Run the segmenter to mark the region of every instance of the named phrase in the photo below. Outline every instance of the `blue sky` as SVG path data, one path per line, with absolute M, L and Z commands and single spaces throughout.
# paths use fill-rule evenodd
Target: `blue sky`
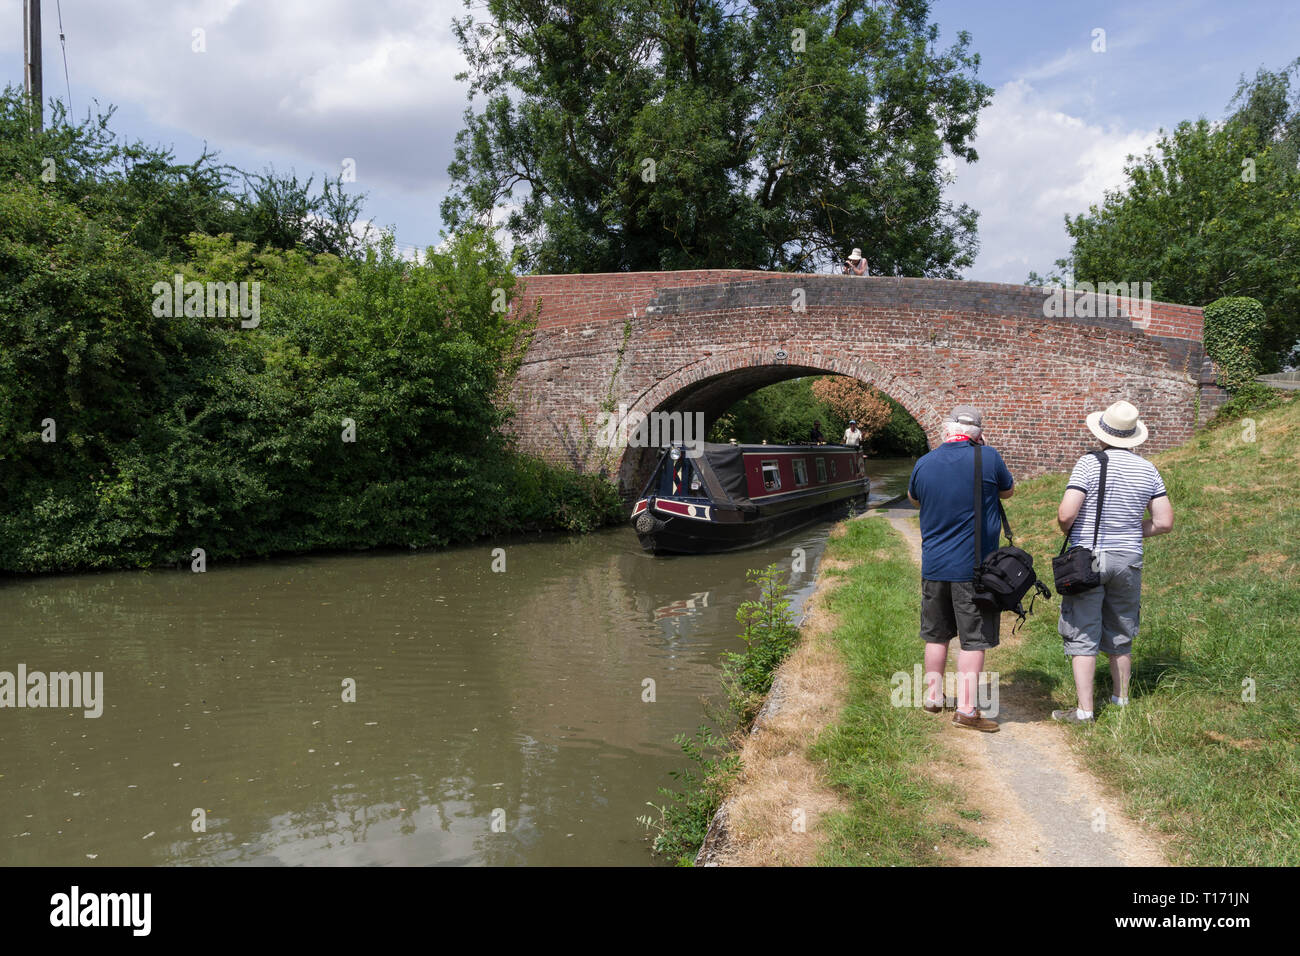
M 446 167 L 465 103 L 464 88 L 453 79 L 461 60 L 447 24 L 465 10 L 456 0 L 86 0 L 61 0 L 74 109 L 82 114 L 92 99 L 118 106 L 115 128 L 130 136 L 174 145 L 181 159 L 193 158 L 206 142 L 236 166 L 332 176 L 345 157 L 356 160 L 358 187 L 369 194 L 366 216 L 395 229 L 402 245 L 430 245 L 439 239 L 438 205 L 447 187 Z M 980 77 L 997 91 L 980 122 L 977 165 L 955 164 L 950 197 L 981 210 L 981 254 L 967 278 L 1019 283 L 1032 268 L 1042 271 L 1068 250 L 1061 216 L 1082 211 L 1121 181 L 1124 158 L 1152 144 L 1157 130 L 1200 115 L 1220 118 L 1243 72 L 1252 76 L 1260 65 L 1278 69 L 1300 54 L 1300 21 L 1294 1 L 1102 3 L 936 0 L 932 14 L 947 39 L 966 29 L 982 59 Z M 13 0 L 0 10 L 0 67 L 6 82 L 21 83 L 21 4 Z M 44 0 L 46 93 L 66 97 L 54 0 Z M 194 53 L 193 30 L 203 29 L 206 53 Z M 1094 29 L 1105 30 L 1105 52 L 1094 52 Z

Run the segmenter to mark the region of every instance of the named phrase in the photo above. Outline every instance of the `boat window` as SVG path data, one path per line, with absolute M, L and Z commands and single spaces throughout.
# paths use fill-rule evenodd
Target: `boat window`
M 781 486 L 779 467 L 777 461 L 763 461 L 762 466 L 763 482 L 765 490 L 778 490 Z
M 837 477 L 837 459 L 832 459 L 830 463 L 830 473 L 832 478 Z
M 792 461 L 794 473 L 795 485 L 799 486 L 808 484 L 808 477 L 806 459 L 799 458 Z
M 820 457 L 816 459 L 816 465 L 817 477 L 819 482 L 826 482 L 827 480 L 826 460 Z

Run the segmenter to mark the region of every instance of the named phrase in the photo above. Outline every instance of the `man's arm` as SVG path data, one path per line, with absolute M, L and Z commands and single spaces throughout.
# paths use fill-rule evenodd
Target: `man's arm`
M 1153 499 L 1150 503 L 1151 518 L 1143 521 L 1143 537 L 1151 537 L 1168 533 L 1173 529 L 1173 512 L 1171 503 L 1167 495 Z
M 1086 497 L 1084 492 L 1076 488 L 1067 488 L 1059 507 L 1057 521 L 1059 529 L 1064 533 L 1068 533 L 1084 503 Z
M 998 458 L 998 474 L 999 496 L 1002 499 L 1009 499 L 1015 494 L 1014 481 L 999 453 Z

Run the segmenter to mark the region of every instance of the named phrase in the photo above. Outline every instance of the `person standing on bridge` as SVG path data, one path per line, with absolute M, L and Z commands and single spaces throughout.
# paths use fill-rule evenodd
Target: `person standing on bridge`
M 989 733 L 999 730 L 996 722 L 980 714 L 975 705 L 978 681 L 986 651 L 999 644 L 999 611 L 989 603 L 974 601 L 975 504 L 973 490 L 975 443 L 983 445 L 981 412 L 973 406 L 959 405 L 952 410 L 942 428 L 942 443 L 916 462 L 908 487 L 908 499 L 920 508 L 922 551 L 921 638 L 925 642 L 924 661 L 927 688 L 924 710 L 938 714 L 951 705 L 943 693 L 943 679 L 950 640 L 958 635 L 960 647 L 957 658 L 958 686 L 953 725 Z M 997 498 L 1010 498 L 1014 493 L 1014 481 L 999 453 L 987 446 L 981 452 L 984 510 L 980 562 L 997 548 L 1002 526 Z
M 1111 704 L 1124 707 L 1128 702 L 1132 643 L 1139 629 L 1143 539 L 1172 531 L 1173 511 L 1163 480 L 1155 466 L 1132 451 L 1146 440 L 1149 432 L 1132 403 L 1119 400 L 1104 411 L 1087 415 L 1086 426 L 1101 443 L 1100 454 L 1106 457 L 1105 485 L 1101 486 L 1101 461 L 1093 451 L 1078 459 L 1058 510 L 1058 526 L 1072 544 L 1092 549 L 1094 570 L 1100 574 L 1100 585 L 1080 593 L 1062 595 L 1058 631 L 1063 637 L 1065 654 L 1070 657 L 1076 687 L 1077 707 L 1053 711 L 1053 719 L 1068 723 L 1094 722 L 1094 683 L 1097 653 L 1107 654 L 1112 681 Z M 1101 521 L 1096 522 L 1100 497 Z
M 862 277 L 867 275 L 867 271 L 868 265 L 859 248 L 853 248 L 842 268 L 842 274 Z

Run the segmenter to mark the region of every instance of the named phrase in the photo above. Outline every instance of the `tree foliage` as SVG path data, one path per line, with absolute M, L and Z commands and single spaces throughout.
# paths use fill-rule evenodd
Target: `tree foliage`
M 237 235 L 180 229 L 224 226 L 232 210 L 202 162 L 178 174 L 158 152 L 115 172 L 122 154 L 100 127 L 55 124 L 38 135 L 12 123 L 12 100 L 0 104 L 0 419 L 0 571 L 44 571 L 175 564 L 202 547 L 209 560 L 333 548 L 437 546 L 490 534 L 541 528 L 585 529 L 622 515 L 613 486 L 516 455 L 502 429 L 512 412 L 503 398 L 527 346 L 531 317 L 506 315 L 499 307 L 513 289 L 512 264 L 488 237 L 467 231 L 416 263 L 397 256 L 391 235 L 343 259 L 298 239 L 321 225 L 303 214 L 306 185 L 283 179 L 247 208 L 272 213 Z M 243 327 L 241 317 L 156 310 L 155 283 L 169 287 L 177 271 L 184 281 L 259 284 L 260 313 L 255 327 Z M 167 234 L 151 247 L 136 241 L 147 222 Z M 42 179 L 45 157 L 52 158 L 56 175 Z
M 346 193 L 341 175 L 325 180 L 318 191 L 312 190 L 313 178 L 301 183 L 295 174 L 277 174 L 273 168 L 250 174 L 220 162 L 217 153 L 206 150 L 192 162 L 179 162 L 171 149 L 123 139 L 112 130 L 113 107 L 74 123 L 62 103 L 56 102 L 47 126 L 32 133 L 22 91 L 9 85 L 0 96 L 0 177 L 34 184 L 79 208 L 103 227 L 111 229 L 150 255 L 173 262 L 183 261 L 192 251 L 187 236 L 228 234 L 258 246 L 353 257 L 362 255 L 370 225 L 360 222 L 364 194 Z
M 734 404 L 714 423 L 709 432 L 709 440 L 725 442 L 733 439 L 743 443 L 778 443 L 807 441 L 813 421 L 821 421 L 825 436 L 832 441 L 839 441 L 853 412 L 845 413 L 817 396 L 814 391 L 822 380 L 854 383 L 865 390 L 862 384 L 844 377 L 819 378 L 805 377 L 779 383 L 757 390 Z M 900 404 L 874 389 L 874 396 L 884 402 L 889 414 L 886 423 L 875 431 L 864 434 L 864 447 L 874 455 L 911 457 L 923 454 L 928 446 L 923 429 Z
M 454 24 L 468 66 L 469 96 L 482 107 L 467 109 L 451 167 L 453 187 L 441 210 L 449 227 L 486 226 L 501 214 L 526 266 L 540 272 L 589 272 L 717 267 L 816 270 L 859 245 L 877 273 L 955 277 L 976 255 L 976 212 L 944 200 L 945 155 L 976 161 L 972 142 L 978 112 L 992 92 L 975 78 L 979 60 L 964 32 L 949 49 L 939 52 L 928 0 L 728 3 L 717 0 L 578 0 L 560 5 L 534 0 L 486 0 L 484 18 L 465 17 Z
M 1267 318 L 1262 344 L 1266 367 L 1275 368 L 1295 349 L 1300 336 L 1300 134 L 1300 58 L 1279 73 L 1261 69 L 1252 81 L 1243 80 L 1222 124 L 1203 119 L 1181 123 L 1143 156 L 1129 159 L 1124 188 L 1107 192 L 1102 203 L 1073 218 L 1066 216 L 1066 229 L 1073 242 L 1071 255 L 1057 262 L 1057 272 L 1048 278 L 1055 281 L 1126 282 L 1150 281 L 1156 299 L 1202 305 L 1226 296 L 1249 296 L 1262 302 Z M 1030 283 L 1044 281 L 1032 273 Z
M 887 427 L 892 415 L 892 407 L 878 390 L 859 381 L 845 376 L 828 376 L 816 380 L 812 385 L 812 394 L 832 409 L 844 421 L 855 420 L 866 441 Z

